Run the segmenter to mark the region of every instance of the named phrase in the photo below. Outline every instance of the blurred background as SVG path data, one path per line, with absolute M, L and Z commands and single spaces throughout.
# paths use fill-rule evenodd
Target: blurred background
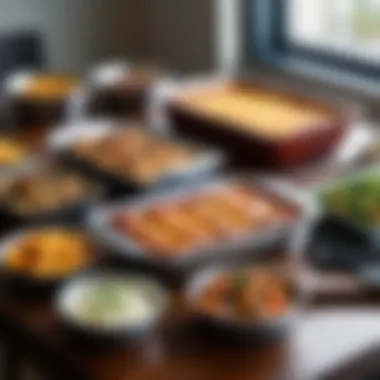
M 159 2 L 150 0 L 110 0 L 106 2 L 99 0 L 66 1 L 30 0 L 19 0 L 9 1 L 1 0 L 0 5 L 0 21 L 3 46 L 10 36 L 28 33 L 39 37 L 44 65 L 59 70 L 82 71 L 95 61 L 118 57 L 133 57 L 137 59 L 154 60 L 177 70 L 208 70 L 237 61 L 242 41 L 243 25 L 259 34 L 268 27 L 266 17 L 261 17 L 257 24 L 255 18 L 272 8 L 277 19 L 275 24 L 277 31 L 292 48 L 317 51 L 366 64 L 376 64 L 380 58 L 379 40 L 380 28 L 378 21 L 380 14 L 380 2 L 376 0 L 324 0 L 252 1 L 208 0 L 191 2 L 184 0 L 163 0 Z
M 106 2 L 99 0 L 84 0 L 80 2 L 73 0 L 64 1 L 34 0 L 18 0 L 14 1 L 0 1 L 0 21 L 3 42 L 12 35 L 31 33 L 39 37 L 42 49 L 43 63 L 50 68 L 81 72 L 95 61 L 118 57 L 130 57 L 157 60 L 174 68 L 192 70 L 211 68 L 214 63 L 213 42 L 214 2 L 210 1 L 195 2 L 166 0 L 158 2 L 149 0 L 136 1 L 112 0 Z

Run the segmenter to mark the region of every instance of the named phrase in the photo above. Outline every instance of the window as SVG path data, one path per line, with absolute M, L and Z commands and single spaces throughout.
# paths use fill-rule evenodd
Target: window
M 251 0 L 250 19 L 251 47 L 255 48 L 256 57 L 262 58 L 268 63 L 277 64 L 289 59 L 299 59 L 315 64 L 321 64 L 338 67 L 368 75 L 380 75 L 380 0 Z

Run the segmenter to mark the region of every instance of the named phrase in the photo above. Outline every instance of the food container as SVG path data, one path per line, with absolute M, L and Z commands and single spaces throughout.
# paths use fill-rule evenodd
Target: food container
M 378 167 L 370 167 L 349 174 L 345 174 L 338 178 L 324 182 L 317 187 L 306 190 L 319 206 L 319 216 L 310 227 L 309 258 L 314 265 L 322 269 L 334 269 L 355 272 L 366 266 L 375 265 L 379 259 L 378 250 L 379 242 L 377 234 L 379 228 L 376 211 L 378 193 L 375 186 L 380 183 L 380 173 Z M 377 182 L 369 182 L 364 189 L 363 181 L 369 179 Z M 336 193 L 341 189 L 342 193 Z M 373 217 L 372 221 L 367 218 Z
M 55 124 L 64 120 L 67 114 L 70 99 L 77 89 L 79 85 L 79 81 L 73 76 L 65 74 L 54 73 L 34 72 L 19 72 L 9 77 L 5 84 L 4 95 L 7 103 L 4 105 L 9 123 L 14 126 L 38 126 Z
M 47 165 L 36 161 L 28 170 L 12 178 L 5 192 L 0 205 L 1 225 L 5 230 L 17 227 L 44 225 L 52 223 L 66 223 L 74 225 L 81 225 L 85 216 L 91 207 L 99 201 L 102 197 L 104 192 L 102 187 L 97 183 L 72 170 L 68 170 L 57 165 Z M 20 209 L 15 202 L 17 195 L 16 191 L 23 187 L 25 191 L 26 186 L 33 187 L 33 180 L 38 177 L 41 183 L 40 177 L 49 178 L 54 182 L 53 175 L 73 178 L 78 180 L 86 190 L 77 198 L 58 207 L 47 207 L 40 211 L 27 211 Z M 56 196 L 57 189 L 50 188 L 40 189 L 35 189 L 32 193 L 40 192 L 39 198 L 42 200 Z M 29 184 L 24 186 L 25 182 Z
M 204 334 L 210 333 L 219 337 L 243 343 L 248 342 L 263 343 L 267 341 L 280 338 L 287 333 L 291 329 L 300 313 L 302 301 L 301 296 L 290 273 L 286 273 L 282 270 L 256 263 L 247 267 L 235 266 L 212 266 L 195 273 L 188 282 L 185 288 L 186 299 L 194 322 L 200 327 L 204 329 Z M 244 272 L 244 276 L 252 275 L 254 270 L 261 270 L 270 273 L 273 278 L 278 278 L 284 286 L 284 291 L 287 296 L 287 311 L 275 317 L 262 316 L 262 320 L 259 316 L 242 317 L 235 315 L 220 315 L 219 312 L 226 312 L 226 310 L 213 310 L 213 312 L 205 309 L 201 299 L 202 295 L 213 282 L 219 280 L 223 277 L 227 278 L 233 272 Z M 217 302 L 217 295 L 213 295 L 213 308 L 220 307 L 214 304 Z M 255 305 L 261 309 L 262 305 Z
M 36 157 L 26 146 L 11 135 L 5 134 L 0 135 L 0 179 L 9 178 L 25 171 L 30 167 L 31 167 L 36 160 Z
M 16 144 L 16 150 L 20 149 L 20 157 L 12 163 L 7 159 L 9 152 L 3 152 L 2 149 L 4 148 L 8 150 L 7 146 L 8 140 L 13 144 L 12 139 L 5 137 L 0 137 L 0 210 L 3 201 L 8 192 L 15 178 L 27 172 L 34 164 L 37 158 L 21 146 L 17 149 L 17 141 Z M 0 232 L 2 227 L 8 222 L 7 221 L 0 222 Z
M 343 137 L 347 129 L 348 121 L 344 113 L 340 110 L 319 101 L 307 99 L 303 96 L 297 95 L 260 84 L 256 85 L 250 85 L 238 82 L 225 82 L 199 85 L 190 87 L 173 95 L 168 103 L 168 109 L 174 130 L 182 135 L 197 138 L 216 145 L 232 155 L 238 163 L 267 168 L 282 169 L 298 165 L 322 156 L 333 150 Z
M 348 223 L 342 221 L 323 218 L 318 218 L 310 226 L 309 237 L 306 246 L 304 250 L 308 261 L 312 266 L 321 270 L 355 271 L 361 266 L 376 259 L 378 255 L 375 248 L 374 242 L 370 235 L 363 231 L 357 229 Z
M 187 187 L 161 193 L 152 194 L 127 201 L 117 202 L 110 205 L 100 206 L 91 213 L 89 219 L 89 225 L 94 235 L 98 237 L 102 243 L 127 259 L 145 263 L 154 267 L 179 273 L 188 271 L 201 264 L 216 260 L 237 261 L 251 257 L 259 256 L 264 248 L 275 247 L 282 244 L 289 238 L 297 226 L 307 222 L 315 212 L 314 205 L 301 195 L 289 190 L 286 186 L 274 180 L 253 178 L 246 175 L 231 175 L 224 178 L 211 179 Z M 218 189 L 229 186 L 235 183 L 262 194 L 276 204 L 287 209 L 292 216 L 281 222 L 276 221 L 265 227 L 247 230 L 244 234 L 221 240 L 216 239 L 202 247 L 193 248 L 178 254 L 159 256 L 152 254 L 149 249 L 143 247 L 133 238 L 128 234 L 120 233 L 112 224 L 112 218 L 123 209 L 127 212 L 137 212 L 156 205 L 166 204 L 170 207 L 173 202 L 184 202 Z
M 158 74 L 152 68 L 144 67 L 132 66 L 124 62 L 110 62 L 98 66 L 93 69 L 90 74 L 88 84 L 88 113 L 93 116 L 117 117 L 128 116 L 143 116 L 146 110 L 149 92 L 157 79 Z
M 56 224 L 45 227 L 36 227 L 20 230 L 4 237 L 1 243 L 0 250 L 0 259 L 1 261 L 0 270 L 7 289 L 17 296 L 36 297 L 43 297 L 48 296 L 66 279 L 81 271 L 86 270 L 96 264 L 101 256 L 98 248 L 86 233 L 81 229 L 73 228 L 63 224 Z M 51 231 L 58 231 L 62 229 L 64 231 L 70 231 L 84 237 L 88 243 L 88 251 L 89 257 L 88 264 L 77 268 L 64 275 L 38 276 L 31 270 L 28 274 L 26 271 L 16 270 L 7 264 L 8 256 L 17 245 L 21 244 L 34 235 L 40 233 L 45 233 Z M 41 252 L 40 260 L 48 251 L 45 244 L 45 251 Z M 35 262 L 37 266 L 41 264 L 35 256 Z M 65 252 L 67 257 L 71 252 Z
M 166 170 L 162 168 L 162 174 L 157 173 L 157 177 L 144 181 L 127 173 L 123 175 L 104 167 L 89 159 L 74 152 L 74 145 L 88 141 L 107 138 L 115 134 L 125 133 L 116 123 L 105 120 L 87 120 L 89 121 L 69 125 L 54 132 L 48 139 L 48 145 L 52 153 L 57 155 L 63 162 L 94 177 L 103 183 L 107 185 L 112 195 L 141 192 L 153 188 L 166 188 L 180 183 L 198 180 L 217 171 L 224 164 L 224 157 L 220 152 L 189 143 L 185 143 L 173 137 L 141 129 L 139 125 L 131 123 L 125 125 L 124 131 L 128 132 L 128 127 L 134 127 L 137 133 L 158 146 L 162 144 L 169 145 L 190 152 L 194 152 L 194 158 L 189 159 L 185 164 Z M 138 161 L 150 159 L 152 152 L 143 150 L 144 157 L 138 157 Z M 134 147 L 125 146 L 125 151 Z M 107 153 L 111 159 L 112 151 Z M 105 154 L 103 149 L 99 154 Z M 127 161 L 123 159 L 124 164 Z
M 375 206 L 380 203 L 376 200 L 377 192 L 377 186 L 380 186 L 380 172 L 377 166 L 371 167 L 359 170 L 353 173 L 346 173 L 339 177 L 331 181 L 327 181 L 311 189 L 305 191 L 314 197 L 321 210 L 321 215 L 327 219 L 339 221 L 341 223 L 346 223 L 360 230 L 365 231 L 376 232 L 379 227 Z M 367 218 L 372 216 L 373 220 L 367 220 Z M 336 193 L 340 188 L 342 193 Z M 365 181 L 369 181 L 367 185 Z M 332 195 L 335 198 L 331 199 Z
M 291 244 L 293 256 L 298 262 L 298 268 L 305 274 L 301 276 L 303 283 L 302 288 L 313 297 L 325 296 L 330 297 L 350 297 L 358 292 L 361 294 L 370 291 L 379 291 L 380 287 L 380 241 L 376 233 L 364 228 L 359 228 L 353 224 L 338 218 L 332 218 L 325 215 L 321 215 L 302 227 L 294 236 Z
M 162 286 L 150 277 L 135 273 L 114 271 L 94 271 L 79 276 L 66 283 L 58 293 L 55 305 L 56 312 L 64 330 L 76 342 L 94 347 L 110 348 L 135 343 L 152 334 L 159 324 L 168 307 L 168 297 Z M 108 320 L 110 316 L 108 308 L 115 306 L 110 303 L 110 297 L 114 296 L 111 301 L 119 301 L 115 295 L 104 294 L 105 292 L 110 293 L 115 290 L 115 286 L 104 289 L 106 283 L 114 285 L 124 284 L 133 289 L 133 294 L 127 293 L 134 298 L 128 301 L 129 313 L 138 312 L 142 315 L 131 316 L 127 321 L 127 315 L 116 322 L 115 319 L 112 323 Z M 105 297 L 101 310 L 92 311 L 91 322 L 85 319 L 81 310 L 84 304 L 85 298 L 92 297 Z M 107 316 L 101 316 L 96 322 L 93 318 L 95 312 L 107 312 Z M 143 306 L 148 306 L 149 310 L 141 310 Z M 149 303 L 143 305 L 142 302 Z

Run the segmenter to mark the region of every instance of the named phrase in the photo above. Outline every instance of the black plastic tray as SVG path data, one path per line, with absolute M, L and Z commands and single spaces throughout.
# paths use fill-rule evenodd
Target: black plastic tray
M 107 171 L 74 154 L 70 149 L 73 143 L 91 136 L 103 136 L 120 128 L 114 123 L 107 121 L 104 122 L 100 121 L 93 123 L 90 121 L 85 124 L 63 128 L 53 133 L 50 138 L 48 144 L 50 148 L 64 164 L 82 171 L 100 181 L 108 187 L 111 195 L 117 195 L 134 194 L 146 191 L 152 189 L 169 188 L 174 185 L 184 182 L 198 180 L 215 172 L 222 167 L 225 161 L 224 155 L 217 151 L 178 140 L 174 137 L 160 134 L 147 130 L 147 134 L 152 134 L 164 139 L 172 140 L 186 147 L 192 148 L 199 151 L 199 158 L 195 160 L 193 164 L 183 169 L 163 175 L 160 179 L 152 183 L 142 183 L 135 181 L 131 178 L 123 178 L 117 175 Z
M 216 260 L 230 261 L 244 260 L 252 256 L 256 258 L 267 248 L 280 246 L 290 238 L 292 233 L 299 224 L 308 223 L 313 217 L 315 213 L 315 207 L 307 198 L 290 190 L 287 186 L 272 179 L 258 179 L 244 175 L 231 175 L 221 178 L 216 178 L 167 192 L 161 192 L 144 196 L 127 201 L 123 201 L 99 207 L 91 213 L 88 221 L 90 230 L 99 238 L 102 243 L 127 259 L 147 263 L 161 269 L 182 270 L 192 269 L 198 265 Z M 173 259 L 155 259 L 130 238 L 117 232 L 109 223 L 110 217 L 116 211 L 122 209 L 136 209 L 161 201 L 185 198 L 214 187 L 236 181 L 254 188 L 259 188 L 297 210 L 300 216 L 292 222 L 258 231 L 242 239 L 221 244 L 216 244 L 201 250 L 196 250 L 179 256 Z

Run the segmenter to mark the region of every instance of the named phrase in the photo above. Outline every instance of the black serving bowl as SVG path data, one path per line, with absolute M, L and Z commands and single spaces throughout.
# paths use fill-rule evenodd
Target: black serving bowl
M 231 272 L 231 270 L 239 269 L 239 267 L 223 266 L 216 266 L 207 268 L 198 272 L 191 278 L 186 287 L 186 296 L 195 324 L 205 332 L 217 337 L 226 339 L 233 342 L 252 343 L 263 343 L 281 338 L 291 329 L 300 313 L 301 306 L 301 297 L 298 297 L 298 291 L 289 277 L 289 311 L 282 317 L 265 321 L 251 320 L 242 320 L 220 317 L 202 311 L 200 307 L 196 305 L 197 299 L 208 285 L 219 275 Z M 285 280 L 286 275 L 279 273 Z
M 8 100 L 8 112 L 9 122 L 17 127 L 28 126 L 49 125 L 53 125 L 63 120 L 66 116 L 68 104 L 68 99 L 58 100 L 41 101 L 26 99 L 19 97 L 14 97 Z
M 145 116 L 147 110 L 149 95 L 154 85 L 158 78 L 158 74 L 157 70 L 152 68 L 133 65 L 123 62 L 108 62 L 95 68 L 90 72 L 88 84 L 87 114 L 94 116 L 121 117 L 140 117 Z
M 8 231 L 12 229 L 61 223 L 76 226 L 82 226 L 86 216 L 92 207 L 96 204 L 103 198 L 105 190 L 98 182 L 71 169 L 66 169 L 64 166 L 52 164 L 46 164 L 39 160 L 37 160 L 21 173 L 13 176 L 7 189 L 4 193 L 0 205 L 0 226 L 3 230 Z M 77 198 L 58 207 L 39 211 L 40 212 L 26 212 L 19 209 L 12 199 L 12 184 L 16 184 L 18 180 L 37 174 L 41 170 L 43 171 L 50 166 L 54 170 L 64 173 L 72 174 L 83 178 L 88 185 L 88 191 Z
M 376 251 L 376 242 L 373 235 L 367 231 L 357 228 L 347 221 L 329 216 L 322 216 L 310 224 L 306 245 L 303 249 L 306 255 L 306 259 L 315 267 L 322 270 L 327 270 L 354 271 L 366 263 L 370 262 L 378 257 L 380 263 L 380 256 Z
M 349 225 L 362 233 L 377 233 L 379 230 L 379 226 L 373 221 L 370 222 L 364 219 L 365 214 L 362 221 L 359 217 L 362 210 L 358 209 L 355 216 L 350 215 L 351 210 L 339 210 L 334 203 L 334 206 L 323 198 L 330 193 L 335 191 L 338 189 L 353 188 L 363 181 L 374 179 L 380 180 L 380 171 L 378 165 L 374 165 L 364 168 L 360 168 L 354 172 L 344 173 L 336 178 L 323 182 L 317 186 L 306 191 L 310 197 L 314 199 L 315 203 L 319 206 L 319 214 L 326 220 L 339 223 L 347 226 Z M 359 199 L 366 199 L 366 194 L 362 192 L 354 195 Z M 338 199 L 336 203 L 340 206 Z M 366 206 L 373 206 L 373 202 L 372 204 Z
M 306 265 L 311 267 L 312 269 L 324 272 L 348 274 L 360 282 L 360 284 L 368 290 L 376 290 L 377 293 L 380 288 L 380 240 L 378 234 L 368 229 L 360 228 L 348 221 L 330 216 L 321 216 L 308 226 L 306 234 L 299 248 Z
M 355 172 L 343 175 L 332 181 L 328 181 L 315 188 L 307 190 L 310 196 L 313 198 L 319 209 L 319 216 L 308 226 L 307 238 L 302 249 L 305 253 L 306 258 L 311 264 L 319 269 L 326 270 L 340 270 L 354 272 L 361 272 L 363 268 L 374 265 L 380 266 L 380 251 L 379 226 L 374 223 L 369 225 L 363 218 L 363 222 L 357 216 L 353 218 L 349 210 L 345 213 L 335 211 L 335 205 L 324 202 L 323 195 L 340 188 L 350 187 L 367 178 L 380 178 L 380 173 L 378 167 L 372 166 Z M 357 198 L 367 199 L 365 194 L 359 193 Z M 373 275 L 372 271 L 365 269 L 364 273 Z M 359 208 L 357 212 L 359 216 L 361 211 Z M 337 206 L 339 202 L 337 198 L 336 202 Z
M 145 88 L 130 89 L 126 86 L 125 88 L 121 86 L 117 86 L 110 88 L 95 88 L 91 90 L 88 101 L 88 114 L 94 116 L 123 117 L 129 116 L 138 117 L 142 116 L 147 106 L 147 102 L 149 90 Z
M 65 276 L 42 278 L 37 277 L 32 274 L 17 272 L 6 266 L 5 262 L 6 256 L 11 248 L 26 239 L 28 235 L 35 233 L 44 229 L 64 228 L 71 229 L 71 227 L 63 224 L 57 224 L 44 227 L 38 227 L 20 230 L 5 237 L 2 241 L 0 248 L 0 271 L 6 290 L 13 295 L 24 298 L 43 298 L 51 296 L 52 294 L 63 281 L 69 277 L 74 275 L 97 264 L 101 257 L 101 252 L 95 243 L 91 248 L 91 253 L 93 256 L 86 267 L 77 270 Z M 77 231 L 85 236 L 88 236 L 88 242 L 92 242 L 89 236 L 82 230 L 72 229 L 73 231 Z
M 7 231 L 16 228 L 39 226 L 46 226 L 52 224 L 62 223 L 74 226 L 83 226 L 86 219 L 86 216 L 90 211 L 94 205 L 98 202 L 99 198 L 98 194 L 92 194 L 87 198 L 81 198 L 76 201 L 57 209 L 41 213 L 23 213 L 12 207 L 12 204 L 3 204 L 0 208 L 0 213 L 2 222 L 0 224 L 3 230 Z
M 5 95 L 5 107 L 7 122 L 16 127 L 27 127 L 43 125 L 54 125 L 62 121 L 67 117 L 70 103 L 72 96 L 75 92 L 77 86 L 73 85 L 72 90 L 60 96 L 55 96 L 43 98 L 25 96 L 24 92 L 27 85 L 33 80 L 40 75 L 45 75 L 45 73 L 41 73 L 37 71 L 23 71 L 12 74 L 9 78 L 8 77 L 3 90 Z M 57 76 L 63 76 L 58 73 Z
M 168 297 L 163 287 L 152 278 L 144 275 L 113 270 L 100 270 L 84 273 L 68 281 L 59 291 L 56 298 L 55 306 L 56 314 L 67 337 L 79 344 L 95 348 L 113 348 L 136 343 L 150 336 L 158 326 L 167 309 L 168 303 Z M 100 323 L 96 324 L 85 321 L 79 317 L 76 310 L 78 306 L 83 300 L 84 295 L 88 289 L 109 280 L 128 281 L 130 285 L 147 292 L 149 305 L 153 305 L 151 309 L 150 314 L 139 318 L 134 321 L 127 321 L 113 325 L 105 323 Z

